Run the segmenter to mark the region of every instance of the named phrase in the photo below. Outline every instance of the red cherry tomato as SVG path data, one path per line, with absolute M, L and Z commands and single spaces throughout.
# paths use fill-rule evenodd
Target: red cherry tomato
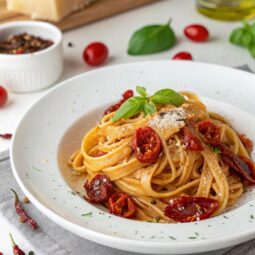
M 177 53 L 177 54 L 173 56 L 173 60 L 193 60 L 193 59 L 192 55 L 188 52 L 181 52 Z
M 100 42 L 95 42 L 90 44 L 84 49 L 83 54 L 84 61 L 88 64 L 92 66 L 96 66 L 101 64 L 107 59 L 108 55 L 108 49 L 106 45 Z
M 90 202 L 99 203 L 107 201 L 113 192 L 113 185 L 111 181 L 110 181 L 108 177 L 102 174 L 97 174 L 90 182 L 86 181 L 84 188 L 85 188 L 88 199 Z
M 217 146 L 220 150 L 220 155 L 223 162 L 228 165 L 230 169 L 234 170 L 240 174 L 248 181 L 251 183 L 255 184 L 255 167 L 254 162 L 253 162 L 249 159 L 243 156 L 239 157 L 239 156 L 233 153 L 227 145 L 221 143 Z
M 145 127 L 137 129 L 133 139 L 133 149 L 135 150 L 136 154 L 137 160 L 143 163 L 148 163 L 152 164 L 156 162 L 162 149 L 162 144 L 159 136 L 158 135 L 152 128 L 148 127 Z
M 120 192 L 115 192 L 109 199 L 109 210 L 112 214 L 126 218 L 131 218 L 135 216 L 136 212 L 136 206 L 132 198 L 127 194 Z
M 239 136 L 238 134 L 239 138 L 248 152 L 248 153 L 252 153 L 251 152 L 253 148 L 253 143 L 247 136 L 243 134 L 239 134 Z
M 204 25 L 197 24 L 193 24 L 188 26 L 184 29 L 184 35 L 185 33 L 186 37 L 193 41 L 198 42 L 203 42 L 207 40 L 208 40 L 209 36 L 209 32 L 206 27 L 202 26 Z
M 2 86 L 0 86 L 0 107 L 4 106 L 7 101 L 8 97 L 8 95 L 6 89 Z
M 203 146 L 201 141 L 200 140 L 194 133 L 194 132 L 193 128 L 184 127 L 182 130 L 183 138 L 183 143 L 186 148 L 187 149 L 195 151 L 201 151 L 203 150 Z
M 165 209 L 165 216 L 166 216 L 172 219 L 177 222 L 191 222 L 206 219 L 210 217 L 217 209 L 219 206 L 219 202 L 216 200 L 203 197 L 186 197 L 184 196 L 179 198 L 173 199 L 172 203 L 169 204 Z
M 216 146 L 220 143 L 220 128 L 217 126 L 212 122 L 208 120 L 206 120 L 198 123 L 198 129 L 201 134 L 202 134 L 203 138 L 203 139 L 206 143 L 211 145 Z

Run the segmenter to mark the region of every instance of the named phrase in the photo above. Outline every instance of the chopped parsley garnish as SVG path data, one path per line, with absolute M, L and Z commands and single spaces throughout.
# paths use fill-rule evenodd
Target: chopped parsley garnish
M 88 217 L 91 217 L 93 213 L 91 212 L 87 212 L 89 213 L 85 213 L 80 216 Z

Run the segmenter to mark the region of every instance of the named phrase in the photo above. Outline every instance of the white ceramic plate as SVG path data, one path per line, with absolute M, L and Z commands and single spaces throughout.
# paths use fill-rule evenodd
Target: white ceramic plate
M 175 61 L 154 61 L 114 66 L 100 69 L 75 77 L 64 82 L 54 88 L 29 109 L 19 124 L 13 139 L 11 153 L 11 161 L 15 177 L 24 192 L 36 207 L 52 220 L 67 229 L 87 239 L 112 247 L 125 250 L 154 254 L 183 254 L 214 250 L 238 244 L 255 237 L 255 194 L 255 190 L 251 190 L 245 194 L 236 207 L 223 215 L 210 219 L 194 223 L 172 224 L 164 224 L 133 221 L 114 216 L 102 211 L 79 197 L 73 195 L 61 176 L 58 165 L 58 148 L 61 140 L 66 131 L 82 116 L 87 115 L 87 122 L 77 135 L 72 146 L 79 144 L 81 138 L 88 127 L 93 125 L 106 106 L 119 99 L 121 94 L 127 89 L 134 89 L 138 84 L 146 87 L 151 93 L 159 89 L 168 87 L 178 90 L 191 90 L 203 97 L 204 101 L 210 109 L 225 115 L 233 122 L 235 128 L 239 131 L 248 134 L 255 142 L 255 118 L 251 115 L 255 113 L 255 75 L 245 72 L 223 67 L 193 62 Z M 80 215 L 92 211 L 92 217 L 84 217 Z

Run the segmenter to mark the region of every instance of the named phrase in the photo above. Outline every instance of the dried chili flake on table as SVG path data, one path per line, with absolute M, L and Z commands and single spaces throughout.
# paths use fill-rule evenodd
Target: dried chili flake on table
M 12 244 L 13 248 L 13 254 L 16 255 L 25 255 L 25 252 L 19 248 L 19 247 L 15 242 L 11 234 L 10 235 L 9 233 Z
M 28 216 L 23 207 L 21 203 L 15 190 L 11 189 L 11 190 L 14 194 L 15 198 L 15 206 L 16 212 L 20 217 L 20 222 L 25 223 L 26 223 L 34 230 L 36 230 L 38 227 L 37 222 L 35 220 Z
M 4 255 L 1 251 L 0 254 L 0 255 Z
M 12 35 L 7 38 L 4 40 L 0 41 L 0 54 L 23 54 L 36 52 L 47 48 L 53 45 L 53 41 L 25 33 L 21 33 L 23 34 Z
M 12 138 L 12 134 L 8 133 L 4 134 L 0 134 L 0 137 L 4 139 L 11 139 Z

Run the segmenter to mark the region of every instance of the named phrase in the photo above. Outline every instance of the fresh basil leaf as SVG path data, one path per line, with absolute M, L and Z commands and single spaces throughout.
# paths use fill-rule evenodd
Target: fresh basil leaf
M 157 104 L 172 104 L 176 106 L 178 106 L 182 105 L 185 101 L 184 97 L 173 90 L 171 89 L 163 89 L 158 91 L 151 97 L 151 99 L 152 101 Z
M 253 41 L 253 37 L 251 33 L 248 31 L 246 31 L 242 37 L 242 45 L 247 48 L 249 48 Z
M 230 42 L 236 45 L 243 46 L 242 41 L 243 36 L 245 32 L 246 31 L 242 28 L 238 28 L 234 30 L 231 34 L 229 40 Z
M 136 86 L 136 92 L 144 98 L 148 97 L 147 96 L 146 88 L 140 86 Z
M 150 115 L 156 112 L 157 109 L 156 108 L 155 104 L 152 102 L 145 102 L 143 109 L 144 113 L 146 116 L 149 115 Z
M 144 102 L 145 104 L 145 99 L 141 97 L 135 96 L 137 97 L 132 97 L 130 98 L 122 104 L 120 108 L 117 110 L 112 119 L 112 121 L 116 121 L 122 119 L 122 118 L 126 119 L 131 117 L 137 114 L 143 110 Z
M 252 57 L 255 58 L 255 44 L 254 44 L 249 47 L 249 51 Z
M 254 37 L 255 35 L 255 21 L 250 27 L 250 31 Z
M 174 45 L 176 41 L 176 37 L 169 23 L 165 25 L 151 25 L 143 27 L 135 32 L 134 33 L 131 38 L 129 42 L 128 49 L 128 54 L 133 55 L 139 55 L 155 53 L 160 52 L 166 50 L 170 48 Z

